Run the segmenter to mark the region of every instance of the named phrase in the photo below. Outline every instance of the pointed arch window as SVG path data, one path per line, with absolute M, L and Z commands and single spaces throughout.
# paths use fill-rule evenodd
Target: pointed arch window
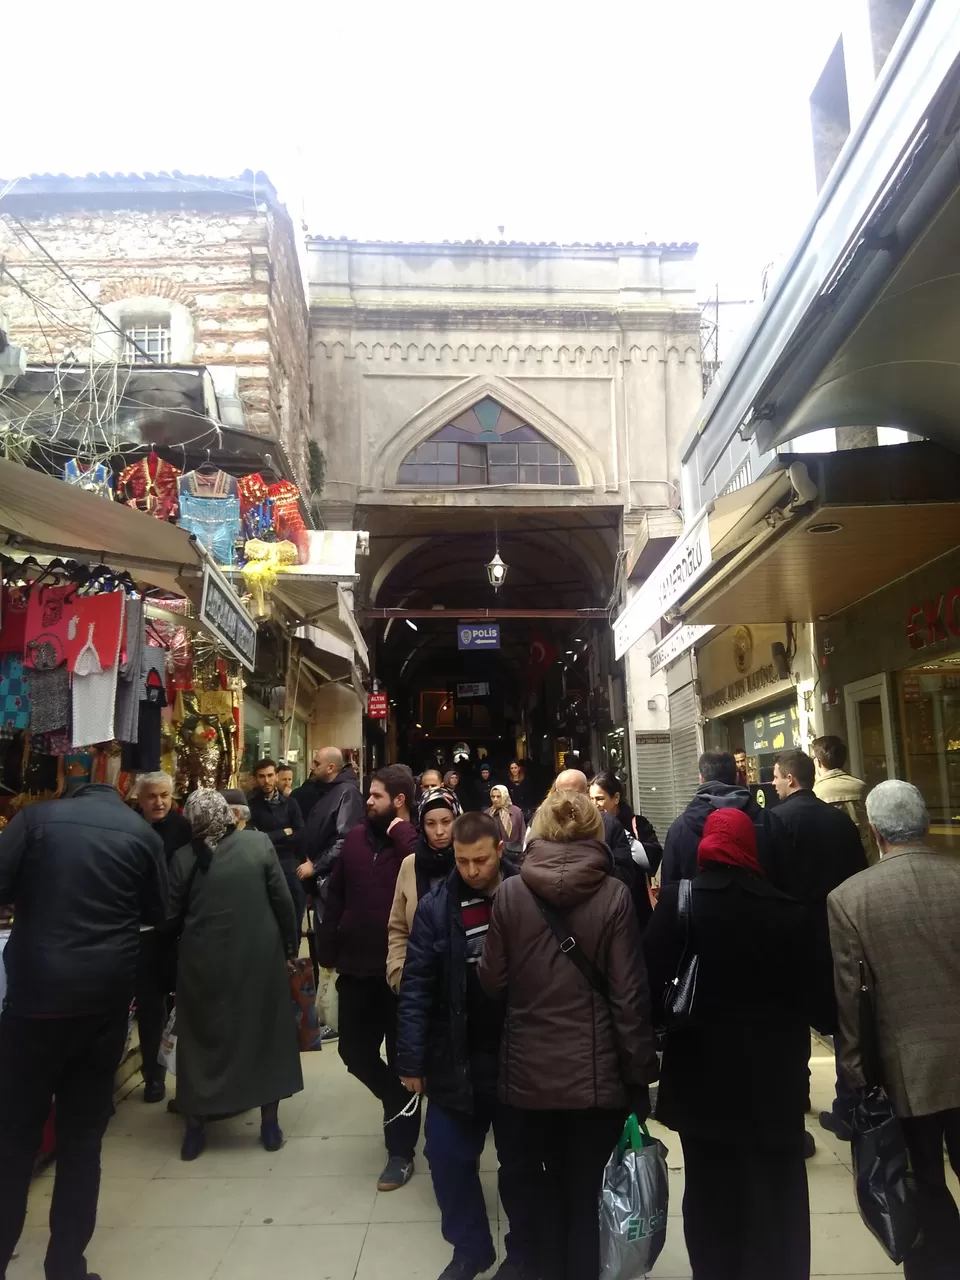
M 444 487 L 498 485 L 577 485 L 579 481 L 576 467 L 568 456 L 539 432 L 496 401 L 488 396 L 442 427 L 408 454 L 399 468 L 398 484 L 422 487 Z

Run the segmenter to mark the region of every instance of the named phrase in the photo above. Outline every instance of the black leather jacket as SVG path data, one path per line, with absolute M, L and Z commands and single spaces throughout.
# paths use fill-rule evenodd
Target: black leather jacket
M 160 925 L 166 914 L 167 876 L 162 840 L 140 816 L 126 806 L 114 787 L 96 784 L 79 788 L 71 797 L 38 803 L 21 811 L 0 835 L 0 902 L 14 905 L 13 933 L 2 955 L 9 980 L 5 1006 L 13 1015 L 63 1017 L 117 1011 L 128 1007 L 133 991 L 139 945 L 139 924 Z

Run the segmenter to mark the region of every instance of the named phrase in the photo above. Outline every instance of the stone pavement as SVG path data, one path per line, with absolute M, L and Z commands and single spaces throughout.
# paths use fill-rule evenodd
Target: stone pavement
M 90 1267 L 109 1280 L 261 1280 L 266 1275 L 309 1276 L 313 1280 L 435 1280 L 452 1255 L 439 1232 L 439 1217 L 425 1161 L 418 1155 L 416 1176 L 408 1186 L 391 1194 L 377 1193 L 374 1182 L 385 1160 L 377 1108 L 363 1087 L 346 1074 L 334 1048 L 303 1056 L 306 1091 L 280 1106 L 287 1143 L 279 1153 L 269 1155 L 258 1145 L 258 1114 L 209 1126 L 207 1152 L 190 1165 L 179 1161 L 180 1123 L 161 1106 L 145 1106 L 139 1084 L 119 1106 L 105 1140 L 99 1225 L 88 1255 Z M 819 1277 L 857 1277 L 868 1280 L 899 1274 L 860 1222 L 854 1205 L 848 1150 L 809 1119 L 819 1150 L 808 1164 L 812 1210 L 813 1274 Z M 681 1149 L 675 1134 L 659 1131 L 669 1150 L 671 1202 L 667 1244 L 652 1275 L 662 1279 L 690 1277 L 680 1214 L 683 1179 Z M 52 1181 L 49 1172 L 35 1181 L 20 1253 L 9 1269 L 9 1280 L 40 1280 Z M 825 1107 L 832 1093 L 833 1060 L 821 1045 L 814 1043 L 814 1104 Z M 480 1166 L 495 1237 L 502 1239 L 505 1222 L 497 1204 L 494 1153 L 489 1145 Z

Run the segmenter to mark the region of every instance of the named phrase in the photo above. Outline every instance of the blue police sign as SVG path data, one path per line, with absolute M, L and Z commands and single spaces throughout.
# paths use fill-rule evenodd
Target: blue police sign
M 462 621 L 458 626 L 458 649 L 465 650 L 500 649 L 500 630 L 499 623 L 493 622 L 471 623 Z

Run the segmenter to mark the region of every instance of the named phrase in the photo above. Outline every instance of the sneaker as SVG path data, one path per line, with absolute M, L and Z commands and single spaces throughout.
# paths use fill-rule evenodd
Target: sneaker
M 494 1252 L 486 1262 L 476 1263 L 453 1260 L 442 1272 L 438 1280 L 474 1280 L 492 1267 L 497 1259 Z
M 181 1149 L 181 1160 L 186 1161 L 192 1161 L 199 1157 L 205 1149 L 206 1143 L 205 1130 L 203 1126 L 188 1126 L 183 1141 Z
M 852 1138 L 852 1129 L 849 1123 L 838 1116 L 832 1111 L 822 1111 L 819 1115 L 819 1123 L 821 1128 L 832 1133 L 844 1142 L 850 1142 Z
M 806 1130 L 804 1131 L 803 1154 L 805 1159 L 811 1159 L 816 1153 L 816 1144 L 813 1134 Z
M 319 1036 L 321 1044 L 333 1042 L 339 1040 L 339 1033 L 333 1028 L 326 1024 L 322 1024 L 319 1028 Z
M 277 1121 L 261 1124 L 260 1139 L 265 1150 L 269 1152 L 275 1152 L 280 1150 L 284 1143 L 283 1133 Z
M 143 1099 L 145 1103 L 151 1104 L 155 1104 L 163 1101 L 166 1095 L 166 1088 L 164 1080 L 147 1080 L 144 1085 L 144 1090 Z
M 408 1161 L 398 1156 L 391 1156 L 378 1179 L 377 1186 L 377 1191 L 390 1191 L 398 1189 L 406 1184 L 414 1174 L 414 1160 Z

